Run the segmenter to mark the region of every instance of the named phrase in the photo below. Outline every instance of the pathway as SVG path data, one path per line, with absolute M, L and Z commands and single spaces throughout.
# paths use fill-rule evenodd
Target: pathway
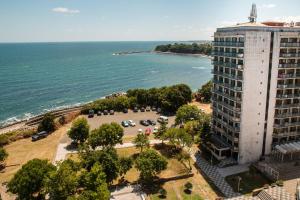
M 224 178 L 228 176 L 241 173 L 249 171 L 249 165 L 251 164 L 245 164 L 241 165 L 236 165 L 228 167 L 222 168 L 217 168 L 217 169 L 221 176 L 225 177 Z
M 201 170 L 214 184 L 225 196 L 226 197 L 236 197 L 241 195 L 241 194 L 234 192 L 230 185 L 226 182 L 224 178 L 218 171 L 216 166 L 213 166 L 211 165 L 198 154 L 200 153 L 192 153 L 191 156 L 197 165 Z
M 69 143 L 60 143 L 57 148 L 55 159 L 53 161 L 54 165 L 55 164 L 58 162 L 62 161 L 66 159 L 66 155 L 72 153 L 76 153 L 79 151 L 75 150 L 71 150 L 67 149 L 67 147 Z M 135 147 L 135 144 L 131 142 L 127 142 L 129 143 L 118 144 L 114 147 L 117 148 L 124 148 Z M 161 140 L 150 140 L 150 145 L 158 144 L 161 143 Z

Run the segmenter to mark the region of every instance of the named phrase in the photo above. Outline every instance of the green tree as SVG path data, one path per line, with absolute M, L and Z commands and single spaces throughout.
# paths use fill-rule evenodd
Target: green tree
M 185 166 L 186 166 L 185 163 L 186 162 L 188 163 L 188 167 L 185 168 L 187 168 L 191 171 L 192 169 L 190 160 L 191 158 L 190 153 L 189 153 L 185 151 L 181 151 L 180 153 L 176 155 L 177 160 L 183 164 Z
M 34 159 L 29 161 L 25 164 L 22 167 L 14 176 L 9 182 L 7 186 L 9 191 L 15 194 L 17 194 L 19 199 L 21 200 L 30 199 L 34 199 L 34 194 L 40 196 L 42 195 L 42 191 L 44 187 L 44 181 L 46 177 L 48 177 L 51 172 L 55 171 L 56 168 L 46 160 Z
M 0 147 L 0 162 L 3 167 L 4 163 L 4 162 L 8 156 L 8 154 L 6 150 L 2 147 Z
M 122 127 L 118 124 L 114 122 L 110 123 L 112 124 L 103 124 L 97 129 L 93 130 L 89 136 L 88 141 L 88 142 L 93 149 L 94 149 L 99 146 L 104 147 L 102 148 L 112 147 L 119 143 L 122 144 L 122 138 L 124 134 L 124 131 Z
M 120 169 L 120 174 L 118 175 L 123 176 L 132 168 L 133 162 L 133 161 L 131 157 L 121 157 L 120 159 L 119 157 Z
M 164 134 L 166 133 L 167 129 L 167 125 L 164 121 L 163 123 L 160 123 L 160 126 L 157 133 L 155 133 L 155 139 L 160 139 L 162 142 L 163 145 L 164 139 Z
M 198 91 L 198 93 L 200 97 L 201 101 L 206 102 L 204 103 L 209 103 L 211 100 L 212 94 L 212 90 L 211 92 L 213 85 L 213 84 L 211 80 L 206 83 L 207 84 L 202 85 L 202 86 Z
M 82 143 L 88 138 L 89 132 L 89 126 L 87 120 L 84 118 L 77 118 L 72 124 L 72 126 L 70 130 L 68 131 L 68 135 L 74 142 L 78 143 L 78 142 Z
M 38 131 L 40 132 L 41 131 L 52 132 L 56 129 L 55 128 L 54 116 L 50 113 L 46 114 L 45 114 L 43 118 L 38 127 Z
M 106 175 L 106 183 L 110 183 L 119 176 L 120 169 L 120 165 L 117 153 L 115 149 L 110 147 L 103 150 L 99 150 L 91 151 L 88 153 L 82 153 L 81 156 L 82 165 L 88 170 L 90 170 L 94 164 L 98 162 L 102 167 L 102 168 Z
M 186 132 L 192 136 L 194 142 L 194 140 L 195 136 L 199 135 L 201 130 L 200 124 L 199 121 L 198 121 L 192 120 L 194 121 L 189 121 L 184 124 L 184 128 Z
M 133 142 L 138 149 L 139 147 L 141 152 L 142 152 L 144 148 L 148 147 L 150 146 L 150 142 L 148 136 L 142 133 L 138 133 L 140 134 L 136 134 L 138 135 L 135 137 Z
M 178 124 L 184 123 L 188 121 L 197 120 L 199 120 L 200 116 L 200 110 L 194 105 L 183 105 L 177 110 L 176 114 L 175 123 Z
M 50 176 L 46 178 L 45 183 L 46 187 L 46 191 L 49 195 L 50 199 L 58 200 L 63 199 L 67 199 L 68 196 L 76 194 L 77 188 L 79 185 L 79 178 L 78 174 L 79 166 L 74 161 L 70 160 L 66 160 L 61 163 L 59 163 L 58 170 L 56 171 L 51 171 Z
M 108 186 L 106 182 L 106 174 L 104 173 L 102 168 L 100 164 L 99 163 L 95 163 L 91 169 L 90 171 L 85 171 L 82 176 L 81 180 L 83 180 L 83 185 L 86 191 L 94 191 L 96 195 L 95 194 L 90 192 L 85 194 L 85 195 L 90 194 L 96 199 L 106 199 L 108 200 L 110 196 L 110 192 L 108 188 Z
M 183 129 L 179 128 L 169 128 L 164 135 L 164 139 L 169 140 L 169 143 L 175 146 L 176 147 L 184 148 L 185 147 L 191 147 L 191 146 L 193 143 L 192 137 Z
M 157 153 L 155 150 L 151 149 L 147 149 L 141 153 L 140 154 L 137 158 L 135 162 L 136 167 L 140 172 L 140 176 L 141 180 L 147 183 L 151 182 L 153 179 L 153 177 L 160 173 L 163 170 L 167 168 L 167 162 L 165 158 Z

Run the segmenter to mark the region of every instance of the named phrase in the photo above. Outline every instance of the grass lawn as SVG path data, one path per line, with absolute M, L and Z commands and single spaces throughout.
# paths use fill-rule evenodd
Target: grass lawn
M 226 177 L 225 180 L 231 185 L 233 189 L 237 192 L 238 188 L 238 181 L 237 176 L 241 177 L 240 188 L 240 193 L 244 194 L 248 194 L 252 193 L 253 190 L 256 189 L 263 187 L 265 184 L 269 184 L 273 183 L 258 172 L 252 172 L 248 171 L 250 172 L 246 172 Z
M 36 158 L 49 160 L 50 162 L 54 159 L 59 142 L 62 137 L 67 131 L 70 126 L 70 123 L 60 128 L 44 139 L 39 140 L 35 142 L 31 142 L 31 138 L 23 139 L 14 142 L 4 147 L 9 155 L 6 161 L 6 167 L 0 174 L 0 182 L 2 183 L 10 180 L 17 171 L 21 168 L 23 164 L 32 159 Z

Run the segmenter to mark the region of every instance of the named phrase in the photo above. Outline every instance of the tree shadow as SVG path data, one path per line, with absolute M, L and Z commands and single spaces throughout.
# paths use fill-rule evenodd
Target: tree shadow
M 162 143 L 160 144 L 156 144 L 154 145 L 154 149 L 156 149 L 158 151 L 164 156 L 169 159 L 171 158 L 175 158 L 176 156 L 177 155 L 182 152 L 182 149 L 181 148 L 177 148 L 176 146 L 168 144 Z

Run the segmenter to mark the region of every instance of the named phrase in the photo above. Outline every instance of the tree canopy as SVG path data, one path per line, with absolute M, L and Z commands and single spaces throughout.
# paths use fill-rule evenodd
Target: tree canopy
M 45 114 L 43 118 L 38 127 L 38 131 L 41 131 L 52 132 L 56 129 L 55 128 L 54 116 L 50 113 L 46 114 Z
M 78 143 L 78 142 L 82 143 L 88 138 L 89 132 L 89 127 L 88 123 L 86 119 L 82 117 L 77 119 L 73 122 L 71 127 L 69 131 L 68 132 L 69 137 L 75 142 Z
M 41 195 L 41 191 L 44 185 L 44 182 L 45 178 L 49 176 L 51 172 L 55 171 L 56 168 L 46 160 L 34 159 L 29 161 L 25 164 L 22 167 L 14 176 L 9 182 L 7 186 L 9 191 L 13 193 L 18 195 L 19 199 L 33 199 L 33 194 L 37 194 Z
M 193 143 L 192 136 L 187 133 L 184 129 L 180 128 L 169 128 L 164 135 L 164 139 L 169 140 L 169 143 L 177 147 L 177 146 L 182 148 L 185 147 L 191 147 L 192 143 Z
M 141 152 L 142 152 L 145 147 L 149 147 L 150 146 L 150 142 L 148 137 L 147 135 L 143 133 L 139 133 L 139 135 L 138 133 L 136 137 L 135 137 L 133 142 L 137 148 L 140 148 Z
M 155 176 L 161 172 L 163 170 L 167 168 L 167 162 L 165 158 L 157 153 L 155 150 L 151 149 L 147 149 L 141 153 L 140 154 L 137 158 L 135 162 L 136 167 L 140 172 L 140 176 L 141 180 L 147 182 L 151 182 L 154 176 Z
M 199 120 L 200 118 L 201 113 L 200 110 L 194 105 L 183 105 L 177 110 L 176 114 L 175 123 L 178 124 L 188 122 L 186 121 Z
M 182 53 L 185 54 L 201 54 L 210 55 L 212 51 L 212 47 L 211 43 L 203 43 L 199 44 L 195 43 L 190 44 L 186 43 L 173 43 L 175 44 L 160 45 L 156 46 L 155 51 L 162 52 Z
M 199 89 L 198 92 L 199 97 L 196 99 L 198 99 L 203 102 L 207 103 L 211 102 L 212 93 L 211 89 L 212 91 L 213 84 L 211 80 L 210 80 Z
M 112 147 L 119 143 L 122 144 L 122 138 L 124 134 L 124 131 L 122 127 L 118 124 L 114 122 L 113 122 L 109 124 L 103 124 L 97 129 L 93 130 L 89 136 L 88 141 L 89 145 L 94 149 L 99 146 L 104 148 L 108 147 Z

